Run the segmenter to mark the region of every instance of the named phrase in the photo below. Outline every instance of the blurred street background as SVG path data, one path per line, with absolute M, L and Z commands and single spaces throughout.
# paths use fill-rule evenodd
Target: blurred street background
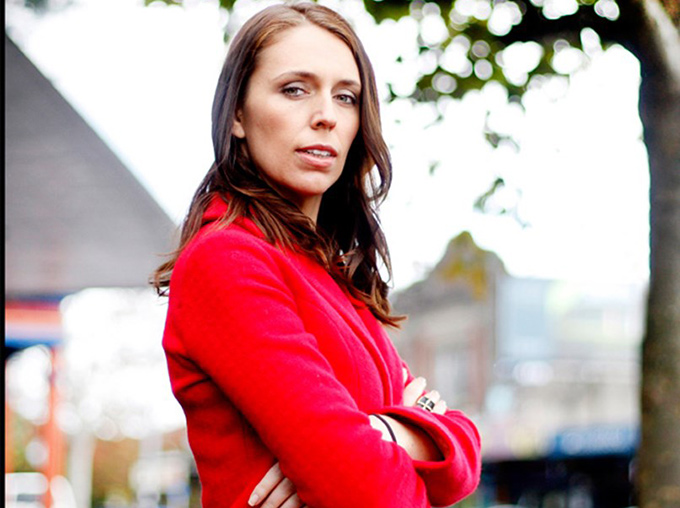
M 637 504 L 635 476 L 640 438 L 641 353 L 649 282 L 649 162 L 639 113 L 640 61 L 628 50 L 583 24 L 575 40 L 557 37 L 548 45 L 528 42 L 498 45 L 527 12 L 525 3 L 457 0 L 444 17 L 439 3 L 324 1 L 352 21 L 372 60 L 381 92 L 385 136 L 392 150 L 395 184 L 380 213 L 393 259 L 393 305 L 410 316 L 402 330 L 390 334 L 414 373 L 426 377 L 451 406 L 468 412 L 482 431 L 485 466 L 479 491 L 459 505 L 473 508 L 512 504 L 528 508 L 623 508 Z M 147 277 L 171 249 L 193 192 L 211 163 L 210 110 L 215 85 L 227 47 L 225 40 L 248 17 L 273 1 L 239 0 L 229 12 L 213 0 L 173 2 L 133 0 L 5 0 L 6 109 L 5 505 L 13 508 L 200 507 L 200 487 L 186 439 L 183 415 L 170 390 L 161 344 L 166 302 L 148 287 Z M 549 20 L 569 19 L 586 8 L 604 23 L 626 18 L 615 1 L 548 0 L 529 3 Z

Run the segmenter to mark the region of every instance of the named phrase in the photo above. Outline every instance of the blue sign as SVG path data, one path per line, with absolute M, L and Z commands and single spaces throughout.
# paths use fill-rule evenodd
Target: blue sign
M 569 429 L 556 434 L 550 455 L 554 457 L 572 457 L 602 455 L 631 454 L 636 451 L 639 440 L 639 431 L 637 427 L 623 425 L 619 426 L 607 425 Z

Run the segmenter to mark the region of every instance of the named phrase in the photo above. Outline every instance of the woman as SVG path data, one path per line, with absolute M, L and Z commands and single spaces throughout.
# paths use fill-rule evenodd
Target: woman
M 213 107 L 213 139 L 216 160 L 195 195 L 183 227 L 180 248 L 155 274 L 155 287 L 170 294 L 164 341 L 173 391 L 186 413 L 189 440 L 202 484 L 204 506 L 315 507 L 422 507 L 451 504 L 472 492 L 480 479 L 480 441 L 474 425 L 460 412 L 448 410 L 436 391 L 425 392 L 425 380 L 410 376 L 382 326 L 396 326 L 400 318 L 391 313 L 378 262 L 389 268 L 388 251 L 373 208 L 389 188 L 391 169 L 388 152 L 381 135 L 377 95 L 372 68 L 362 46 L 346 21 L 331 10 L 312 3 L 269 7 L 248 21 L 233 40 L 218 84 Z

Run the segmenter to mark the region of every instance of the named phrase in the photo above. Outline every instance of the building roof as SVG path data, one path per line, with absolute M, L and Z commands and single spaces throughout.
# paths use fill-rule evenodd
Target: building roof
M 494 253 L 483 249 L 478 246 L 469 232 L 465 231 L 450 240 L 443 257 L 424 279 L 393 295 L 392 299 L 396 312 L 415 316 L 440 308 L 449 308 L 453 305 L 470 304 L 489 301 L 494 290 L 497 278 L 506 274 L 506 270 L 500 258 Z
M 144 287 L 149 275 L 162 259 L 160 255 L 169 251 L 176 227 L 170 218 L 104 142 L 6 35 L 5 41 L 5 293 L 8 298 L 63 295 L 89 287 Z

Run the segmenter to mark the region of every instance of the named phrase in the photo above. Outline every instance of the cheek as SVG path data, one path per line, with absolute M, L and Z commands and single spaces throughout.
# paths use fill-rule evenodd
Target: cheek
M 276 135 L 283 127 L 286 121 L 287 115 L 273 104 L 258 96 L 254 96 L 245 109 L 245 118 L 246 130 L 250 137 L 255 139 L 263 137 L 270 137 Z
M 268 137 L 274 136 L 281 130 L 281 120 L 280 115 L 273 114 L 265 112 L 259 112 L 261 113 L 254 118 L 252 124 L 258 135 Z
M 360 124 L 360 120 L 358 116 L 359 115 L 355 115 L 349 123 L 346 135 L 346 139 L 348 143 L 348 146 L 351 146 L 358 133 Z
M 283 119 L 280 115 L 258 110 L 259 114 L 251 116 L 247 131 L 248 133 L 247 139 L 251 152 L 251 156 L 258 162 L 263 162 L 263 159 L 268 159 L 276 156 L 276 152 L 284 142 L 284 134 L 290 130 L 286 128 L 285 116 Z

